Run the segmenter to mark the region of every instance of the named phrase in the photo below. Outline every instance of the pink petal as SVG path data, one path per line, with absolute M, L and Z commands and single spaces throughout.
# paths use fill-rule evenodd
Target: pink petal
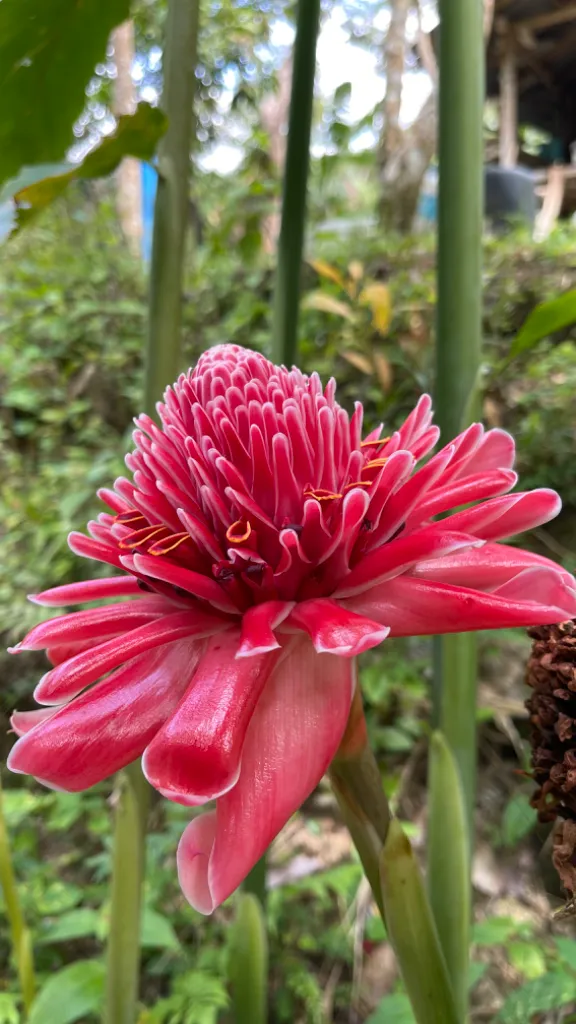
M 146 749 L 142 762 L 143 770 L 150 783 L 166 797 L 177 802 L 194 806 L 219 796 L 236 783 L 240 769 L 240 759 L 247 728 L 262 690 L 277 662 L 279 651 L 241 660 L 235 659 L 240 635 L 235 631 L 215 637 L 211 640 L 188 690 L 177 708 Z
M 63 642 L 73 644 L 89 640 L 97 643 L 100 639 L 141 626 L 153 621 L 171 609 L 166 600 L 143 598 L 137 601 L 120 603 L 64 615 L 41 623 L 32 629 L 17 646 L 9 649 L 11 653 L 26 650 L 41 650 L 49 646 L 55 646 Z
M 409 526 L 429 519 L 438 514 L 468 503 L 478 501 L 507 493 L 515 484 L 517 480 L 517 475 L 513 470 L 497 470 L 483 474 L 475 474 L 456 480 L 452 483 L 440 486 L 430 491 L 426 499 L 414 509 L 413 514 L 406 519 Z
M 268 601 L 249 608 L 242 618 L 242 625 L 240 643 L 235 657 L 248 657 L 266 653 L 281 646 L 273 632 L 287 616 L 294 606 L 294 602 Z
M 296 605 L 288 620 L 288 626 L 297 626 L 304 629 L 309 635 L 318 654 L 328 653 L 345 657 L 353 657 L 381 643 L 389 633 L 389 629 L 374 621 L 352 613 L 336 602 L 329 599 L 315 599 L 300 602 Z
M 462 548 L 482 546 L 484 542 L 469 535 L 438 529 L 436 523 L 382 545 L 364 556 L 342 581 L 335 591 L 333 596 L 339 598 L 352 596 L 406 570 L 421 560 L 450 554 Z
M 487 543 L 481 548 L 472 548 L 439 558 L 419 562 L 411 571 L 412 576 L 437 582 L 486 591 L 494 591 L 527 568 L 541 566 L 551 570 L 562 577 L 565 583 L 570 586 L 576 586 L 576 583 L 568 572 L 564 573 L 554 562 L 544 557 L 516 548 L 500 544 Z
M 574 590 L 564 585 L 560 571 L 555 576 L 554 596 L 548 583 L 537 579 L 523 585 L 524 600 L 516 594 L 510 599 L 505 594 L 477 592 L 471 589 L 421 580 L 406 575 L 397 577 L 345 602 L 347 608 L 390 626 L 390 636 L 427 635 L 553 623 L 576 617 L 576 595 Z
M 180 882 L 186 897 L 201 913 L 209 913 L 235 890 L 289 818 L 312 792 L 332 760 L 346 727 L 355 680 L 353 661 L 316 654 L 307 638 L 293 638 L 286 655 L 267 684 L 250 724 L 243 749 L 241 773 L 237 784 L 217 802 L 216 814 L 203 815 L 193 820 L 184 833 L 178 849 L 178 867 Z
M 198 639 L 219 632 L 223 626 L 222 619 L 194 610 L 169 615 L 80 653 L 46 673 L 37 685 L 34 696 L 38 703 L 46 704 L 61 703 L 74 697 L 85 687 L 94 682 L 106 673 L 142 653 L 186 637 Z
M 561 499 L 555 491 L 543 488 L 528 492 L 516 493 L 486 501 L 481 504 L 453 514 L 449 520 L 449 528 L 470 533 L 487 540 L 498 540 L 518 534 L 548 522 L 561 511 Z
M 189 685 L 200 659 L 204 644 L 189 640 L 181 640 L 133 659 L 102 682 L 62 708 L 48 711 L 49 717 L 15 744 L 8 759 L 8 766 L 12 771 L 34 775 L 45 783 L 75 792 L 90 787 L 140 756 L 147 745 L 172 711 Z M 39 717 L 42 710 L 28 713 Z
M 29 732 L 38 725 L 50 718 L 57 712 L 58 707 L 51 707 L 37 709 L 27 712 L 21 712 L 15 711 L 12 715 L 10 721 L 11 727 L 18 737 L 20 737 Z
M 120 552 L 118 549 L 100 541 L 94 539 L 78 532 L 71 532 L 68 537 L 68 544 L 71 550 L 77 555 L 106 563 L 121 569 L 123 568 L 120 558 Z
M 215 580 L 181 566 L 171 563 L 164 559 L 157 557 L 136 554 L 133 559 L 136 570 L 146 576 L 158 579 L 188 591 L 191 595 L 210 602 L 215 608 L 227 612 L 238 612 L 237 608 L 230 600 L 222 588 Z
M 41 593 L 28 595 L 30 601 L 36 604 L 56 607 L 76 604 L 113 597 L 119 597 L 137 595 L 141 594 L 137 580 L 129 576 L 119 576 L 74 583 L 49 589 Z

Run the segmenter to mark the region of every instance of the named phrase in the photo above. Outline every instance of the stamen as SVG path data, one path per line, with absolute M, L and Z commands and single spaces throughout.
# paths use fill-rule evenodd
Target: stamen
M 131 550 L 148 541 L 158 534 L 167 530 L 166 526 L 150 526 L 133 532 L 129 536 L 129 537 L 119 541 L 119 547 L 124 550 Z
M 388 436 L 377 440 L 365 440 L 360 442 L 360 448 L 378 447 L 388 443 L 392 439 Z
M 366 463 L 363 469 L 381 468 L 387 463 L 388 459 L 385 457 L 383 458 L 373 459 Z
M 123 524 L 128 524 L 142 520 L 142 521 L 146 522 L 145 516 L 141 513 L 134 509 L 117 514 L 114 518 L 116 522 Z
M 329 490 L 321 488 L 315 490 L 304 490 L 304 497 L 311 497 L 319 501 L 325 501 L 334 500 L 342 498 L 342 494 L 329 491 Z
M 155 543 L 149 548 L 148 553 L 153 556 L 164 555 L 175 549 L 184 542 L 191 539 L 187 532 L 180 533 L 172 534 L 160 541 Z
M 230 543 L 241 544 L 248 540 L 252 532 L 252 528 L 250 522 L 244 519 L 240 519 L 231 524 L 231 525 L 226 532 L 226 538 Z
M 372 486 L 372 481 L 354 481 L 349 483 L 344 486 L 343 491 L 346 491 L 353 488 L 360 487 L 368 487 Z

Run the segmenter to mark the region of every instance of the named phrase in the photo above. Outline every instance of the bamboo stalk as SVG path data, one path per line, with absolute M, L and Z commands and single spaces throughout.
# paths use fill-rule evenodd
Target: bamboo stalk
M 289 366 L 296 360 L 297 346 L 301 267 L 304 242 L 307 187 L 316 59 L 316 49 L 320 12 L 320 0 L 299 0 L 293 59 L 293 69 L 280 233 L 278 247 L 278 259 L 273 316 L 272 351 L 274 361 Z
M 163 61 L 164 82 L 162 104 L 168 119 L 168 129 L 160 145 L 158 165 L 158 183 L 155 207 L 149 297 L 149 313 L 143 408 L 152 416 L 165 387 L 175 380 L 180 368 L 182 286 L 188 206 L 188 192 L 199 9 L 199 0 L 169 0 Z M 137 762 L 119 773 L 115 798 L 115 817 L 110 929 L 108 946 L 105 1015 L 105 1024 L 135 1024 L 137 1007 L 140 957 L 140 921 L 145 862 L 145 842 L 149 789 Z
M 36 989 L 30 934 L 26 927 L 20 903 L 12 861 L 8 834 L 3 812 L 2 793 L 0 784 L 0 888 L 2 889 L 10 931 L 13 959 L 17 967 L 24 1009 L 24 1020 L 28 1017 L 34 998 Z
M 482 5 L 475 0 L 441 0 L 439 103 L 438 304 L 437 317 L 436 398 L 438 420 L 445 440 L 449 440 L 462 430 L 474 411 L 481 350 L 482 282 L 483 154 L 484 59 Z M 462 785 L 465 813 L 471 838 L 475 787 L 476 651 L 476 639 L 470 635 L 454 635 L 436 640 L 435 719 L 453 756 Z M 438 821 L 432 821 L 429 842 L 429 887 L 442 947 L 448 957 L 452 939 L 446 931 L 446 917 L 437 908 L 455 897 L 450 876 L 440 869 L 446 842 L 469 842 L 444 835 Z M 438 784 L 432 777 L 431 815 L 438 815 L 446 795 L 435 791 Z M 462 964 L 456 969 L 452 963 L 454 991 L 463 991 Z M 471 893 L 468 885 L 465 899 L 470 900 Z
M 164 80 L 162 106 L 168 118 L 167 131 L 160 143 L 158 161 L 158 181 L 155 205 L 150 278 L 148 330 L 145 381 L 145 410 L 151 415 L 165 388 L 175 380 L 181 369 L 181 325 L 182 291 L 186 235 L 189 222 L 189 184 L 193 115 L 193 105 L 199 10 L 199 0 L 169 0 L 163 63 Z

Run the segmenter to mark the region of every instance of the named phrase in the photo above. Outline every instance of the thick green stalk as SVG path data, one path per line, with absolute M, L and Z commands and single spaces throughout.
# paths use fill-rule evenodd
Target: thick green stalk
M 380 861 L 383 898 L 388 935 L 395 951 L 417 1024 L 463 1024 L 463 1019 L 458 1016 L 447 970 L 432 912 L 427 901 L 420 870 L 411 846 L 398 821 L 392 819 Z
M 477 0 L 440 0 L 439 162 L 438 231 L 438 279 L 436 401 L 438 421 L 446 442 L 466 426 L 474 411 L 481 352 L 482 284 L 483 153 L 484 56 L 482 6 Z M 461 780 L 468 824 L 471 835 L 475 789 L 476 641 L 472 635 L 454 635 L 437 640 L 434 724 L 440 729 L 454 757 Z M 454 900 L 457 887 L 440 867 L 446 843 L 460 840 L 444 835 L 438 822 L 432 821 L 429 845 L 430 870 L 429 879 L 434 908 Z M 447 957 L 452 938 L 446 931 L 445 914 L 436 920 L 442 945 Z M 442 793 L 431 793 L 431 815 L 442 815 Z M 462 991 L 463 978 L 452 978 L 456 990 Z M 471 899 L 468 885 L 465 899 Z
M 114 794 L 115 824 L 111 895 L 111 910 L 107 957 L 105 1024 L 135 1024 L 137 1007 L 139 978 L 141 898 L 145 859 L 144 853 L 148 802 L 148 785 L 141 772 L 139 763 L 135 762 L 118 775 Z
M 470 896 L 468 827 L 461 783 L 455 759 L 441 733 L 436 732 L 431 736 L 430 767 L 429 860 L 428 865 L 429 877 L 437 882 L 430 893 L 430 900 L 438 931 L 443 937 L 443 950 L 460 1019 L 465 1021 L 468 995 L 468 953 L 470 922 Z
M 266 1024 L 267 1014 L 268 968 L 268 951 L 266 929 L 261 901 L 251 893 L 242 893 L 237 896 L 236 917 L 231 930 L 228 968 L 231 991 L 233 1016 L 235 1024 Z
M 245 879 L 242 885 L 243 892 L 254 895 L 258 899 L 264 908 L 267 898 L 266 882 L 267 860 L 265 853 L 256 863 Z
M 145 383 L 145 409 L 151 415 L 166 386 L 173 382 L 181 370 L 181 311 L 186 231 L 189 224 L 189 184 L 193 115 L 193 105 L 198 28 L 199 0 L 169 0 L 163 61 L 163 81 L 162 106 L 168 118 L 168 129 L 160 144 L 158 159 L 158 183 L 155 206 L 150 281 L 148 330 Z
M 296 33 L 293 55 L 293 68 L 281 224 L 278 248 L 278 262 L 274 300 L 272 349 L 273 361 L 291 366 L 296 360 L 301 271 L 305 228 L 307 185 L 316 60 L 316 49 L 320 12 L 320 0 L 299 0 Z
M 30 938 L 30 934 L 26 928 L 20 904 L 12 863 L 8 833 L 3 813 L 2 794 L 0 784 L 0 886 L 3 893 L 10 930 L 13 956 L 18 972 L 24 1008 L 27 1017 L 34 999 L 36 988 Z

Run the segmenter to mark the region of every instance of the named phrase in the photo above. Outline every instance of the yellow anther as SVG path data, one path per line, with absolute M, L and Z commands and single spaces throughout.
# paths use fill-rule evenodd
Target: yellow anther
M 226 532 L 226 539 L 231 543 L 240 544 L 246 542 L 249 538 L 252 532 L 252 528 L 250 522 L 244 519 L 240 519 L 231 524 L 231 525 Z
M 311 497 L 319 501 L 325 501 L 343 498 L 341 493 L 332 492 L 326 489 L 321 488 L 316 490 L 308 490 L 304 491 L 304 497 Z
M 125 538 L 119 542 L 119 548 L 124 549 L 131 550 L 148 541 L 162 532 L 166 532 L 167 528 L 164 526 L 159 526 L 155 527 L 151 526 L 146 528 L 132 532 L 129 537 Z
M 370 481 L 355 481 L 350 483 L 346 484 L 343 490 L 346 491 L 353 488 L 362 487 L 370 487 L 372 482 Z
M 173 534 L 154 544 L 148 549 L 148 554 L 155 556 L 164 555 L 168 553 L 190 538 L 189 534 L 185 532 Z
M 370 469 L 381 468 L 385 465 L 388 460 L 387 458 L 381 458 L 372 460 L 366 463 L 363 469 Z
M 378 447 L 383 445 L 389 442 L 391 438 L 388 436 L 381 439 L 375 440 L 365 440 L 360 442 L 360 448 L 371 447 Z

